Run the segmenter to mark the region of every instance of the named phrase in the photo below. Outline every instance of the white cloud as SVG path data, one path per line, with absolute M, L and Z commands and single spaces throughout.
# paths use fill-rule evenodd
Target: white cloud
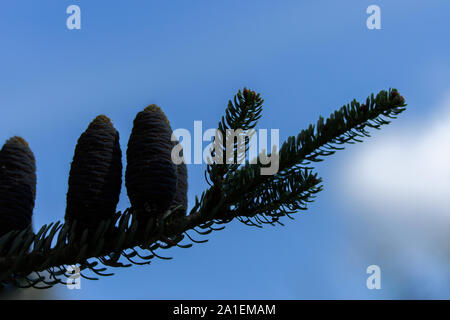
M 431 116 L 412 121 L 407 120 L 408 111 L 420 107 L 410 102 L 409 109 L 400 116 L 402 120 L 396 120 L 389 126 L 379 132 L 374 132 L 373 137 L 347 151 L 336 179 L 339 184 L 336 188 L 341 204 L 347 214 L 347 224 L 353 228 L 355 238 L 351 245 L 364 262 L 375 260 L 387 268 L 391 283 L 395 282 L 401 298 L 448 298 L 450 294 L 450 158 L 450 91 L 438 105 L 430 110 Z
M 397 218 L 402 219 L 409 215 L 426 214 L 430 222 L 450 222 L 450 92 L 437 107 L 432 109 L 437 111 L 430 119 L 421 119 L 402 128 L 392 130 L 387 134 L 373 133 L 380 136 L 373 141 L 360 145 L 352 152 L 351 157 L 346 163 L 339 180 L 343 182 L 347 196 L 351 196 L 352 201 L 359 199 L 367 208 L 382 214 L 388 214 L 393 219 Z M 400 117 L 406 117 L 408 113 L 407 109 Z M 391 126 L 396 126 L 395 119 Z M 413 108 L 418 106 L 409 106 Z

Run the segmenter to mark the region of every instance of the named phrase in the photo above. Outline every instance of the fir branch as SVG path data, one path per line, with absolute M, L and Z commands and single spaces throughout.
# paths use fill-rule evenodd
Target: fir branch
M 306 210 L 306 202 L 310 201 L 314 194 L 322 191 L 322 186 L 318 185 L 323 181 L 317 177 L 317 173 L 313 174 L 311 170 L 300 170 L 287 177 L 275 179 L 263 190 L 259 190 L 251 191 L 246 194 L 238 201 L 233 210 L 229 210 L 235 215 L 253 217 L 259 214 L 266 215 L 273 219 L 290 213 L 294 213 L 299 210 Z
M 345 149 L 340 145 L 362 142 L 361 138 L 370 136 L 367 128 L 378 129 L 382 126 L 390 123 L 389 119 L 394 119 L 406 109 L 405 101 L 395 88 L 388 91 L 381 91 L 376 96 L 372 95 L 366 99 L 365 105 L 354 100 L 333 113 L 325 120 L 320 116 L 316 126 L 311 125 L 306 129 L 301 131 L 297 136 L 291 136 L 283 144 L 278 154 L 279 164 L 279 172 L 274 175 L 260 175 L 259 173 L 262 167 L 261 163 L 253 164 L 246 163 L 243 167 L 229 175 L 223 183 L 226 196 L 229 200 L 228 205 L 232 206 L 241 199 L 242 195 L 254 190 L 261 192 L 269 188 L 273 181 L 282 177 L 289 177 L 296 173 L 300 168 L 307 168 L 313 162 L 321 162 L 324 157 L 332 155 L 338 150 Z
M 255 226 L 278 223 L 280 218 L 306 208 L 307 203 L 312 201 L 317 193 L 322 190 L 321 179 L 307 166 L 341 149 L 340 145 L 360 141 L 361 137 L 369 136 L 367 128 L 379 128 L 405 110 L 405 102 L 396 90 L 381 91 L 376 97 L 372 96 L 362 105 L 355 101 L 332 114 L 327 120 L 320 118 L 316 126 L 311 126 L 296 137 L 290 137 L 279 150 L 280 172 L 271 176 L 260 175 L 261 164 L 238 166 L 234 164 L 210 164 L 206 172 L 213 184 L 197 199 L 189 215 L 183 216 L 173 214 L 178 208 L 171 208 L 161 216 L 149 214 L 149 219 L 140 222 L 132 208 L 119 212 L 90 231 L 86 230 L 82 234 L 76 233 L 77 220 L 70 224 L 53 223 L 40 229 L 36 234 L 29 228 L 22 231 L 11 231 L 0 238 L 0 283 L 10 283 L 24 287 L 48 288 L 59 283 L 65 284 L 68 277 L 67 266 L 78 265 L 84 278 L 93 280 L 112 273 L 106 273 L 107 267 L 128 267 L 134 264 L 149 264 L 153 258 L 170 259 L 160 252 L 175 246 L 188 249 L 194 243 L 201 243 L 207 240 L 193 238 L 192 234 L 196 233 L 202 237 L 215 231 L 223 229 L 223 225 L 235 218 L 248 225 Z M 258 94 L 245 89 L 243 93 L 239 92 L 234 99 L 234 104 L 230 101 L 225 115 L 219 125 L 219 131 L 226 132 L 226 128 L 247 130 L 254 128 L 261 114 L 262 100 Z M 233 151 L 238 151 L 235 143 Z
M 242 93 L 240 89 L 233 99 L 234 103 L 230 100 L 223 116 L 216 131 L 216 136 L 214 137 L 210 160 L 212 163 L 207 166 L 207 172 L 211 181 L 216 184 L 220 178 L 221 181 L 227 173 L 232 172 L 238 168 L 241 160 L 238 155 L 245 156 L 248 150 L 248 143 L 251 137 L 243 136 L 246 132 L 255 128 L 257 123 L 261 116 L 263 100 L 256 92 L 244 88 Z M 244 141 L 243 146 L 240 146 L 238 141 L 241 135 Z M 232 140 L 233 146 L 232 150 L 226 145 Z M 215 157 L 219 157 L 223 163 L 214 162 Z M 237 133 L 236 140 L 231 134 Z M 239 149 L 243 147 L 244 151 Z

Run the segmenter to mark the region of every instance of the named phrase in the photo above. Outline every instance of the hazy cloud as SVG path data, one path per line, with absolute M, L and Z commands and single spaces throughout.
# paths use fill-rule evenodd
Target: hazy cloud
M 391 131 L 387 134 L 381 135 L 370 143 L 359 145 L 355 150 L 342 171 L 343 175 L 340 180 L 345 184 L 346 195 L 359 200 L 367 207 L 380 213 L 389 213 L 391 219 L 393 210 L 397 217 L 402 219 L 406 216 L 426 212 L 428 221 L 443 222 L 450 222 L 450 91 L 438 106 L 431 117 Z M 408 111 L 400 116 L 405 117 Z
M 400 298 L 444 298 L 450 295 L 450 168 L 450 90 L 437 106 L 431 109 L 430 116 L 412 122 L 398 121 L 380 132 L 375 132 L 373 138 L 351 150 L 346 156 L 339 173 L 339 184 L 337 188 L 341 194 L 340 200 L 345 209 L 349 223 L 353 227 L 358 240 L 354 246 L 364 261 L 374 259 L 388 268 L 391 281 L 397 283 L 396 287 Z M 408 110 L 400 116 L 407 117 Z M 410 109 L 420 107 L 411 105 Z

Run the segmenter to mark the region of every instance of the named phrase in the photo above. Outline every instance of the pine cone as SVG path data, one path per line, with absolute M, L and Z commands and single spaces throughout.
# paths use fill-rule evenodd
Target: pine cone
M 173 145 L 171 139 L 172 132 L 169 122 L 161 109 L 157 106 L 152 104 L 137 114 L 128 144 L 127 154 L 126 185 L 127 191 L 132 207 L 139 212 L 152 212 L 152 214 L 160 214 L 166 211 L 173 201 L 176 191 L 177 180 L 176 167 L 171 158 L 171 153 Z
M 69 177 L 69 186 L 67 194 L 67 205 L 65 217 L 66 221 L 70 223 L 75 219 L 80 227 L 90 227 L 95 226 L 100 222 L 114 216 L 120 193 L 122 181 L 122 172 L 121 151 L 119 141 L 119 134 L 108 117 L 101 115 L 93 120 L 89 125 L 86 131 L 82 134 L 78 140 L 74 155 Z
M 31 225 L 33 208 L 35 204 L 36 188 L 36 167 L 34 155 L 28 144 L 23 138 L 15 136 L 6 141 L 0 152 L 0 237 L 12 230 L 22 230 Z

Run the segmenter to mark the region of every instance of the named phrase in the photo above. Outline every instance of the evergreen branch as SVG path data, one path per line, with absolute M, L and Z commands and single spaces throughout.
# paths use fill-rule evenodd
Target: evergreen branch
M 260 175 L 261 164 L 239 166 L 235 164 L 210 164 L 206 172 L 211 178 L 212 186 L 195 199 L 195 203 L 189 215 L 180 215 L 177 207 L 171 207 L 162 214 L 160 208 L 148 206 L 144 220 L 138 209 L 130 208 L 102 221 L 92 229 L 86 228 L 80 235 L 77 218 L 64 224 L 57 223 L 44 226 L 36 234 L 29 228 L 19 231 L 12 231 L 0 237 L 0 283 L 11 283 L 23 287 L 47 288 L 60 283 L 64 284 L 71 275 L 67 270 L 67 266 L 76 265 L 84 278 L 93 280 L 100 276 L 111 276 L 106 271 L 107 267 L 117 268 L 150 263 L 153 258 L 172 259 L 158 252 L 174 247 L 189 248 L 193 244 L 207 241 L 195 239 L 187 233 L 192 231 L 202 236 L 223 229 L 223 225 L 235 219 L 251 226 L 280 223 L 279 218 L 307 208 L 306 204 L 312 201 L 317 193 L 322 190 L 321 179 L 306 166 L 343 148 L 338 145 L 360 141 L 360 137 L 369 136 L 367 128 L 378 128 L 390 122 L 386 118 L 394 118 L 404 110 L 405 102 L 396 90 L 381 91 L 376 97 L 372 96 L 362 105 L 355 101 L 332 114 L 326 121 L 321 117 L 316 126 L 311 126 L 296 137 L 290 137 L 279 150 L 279 171 L 274 175 Z M 225 133 L 227 129 L 253 129 L 261 114 L 262 100 L 258 94 L 244 88 L 244 93 L 238 92 L 233 104 L 230 100 L 225 116 L 219 124 L 219 131 Z M 239 146 L 234 141 L 233 152 L 237 152 Z M 180 243 L 188 239 L 191 243 Z M 218 142 L 216 146 L 224 147 Z
M 216 184 L 218 179 L 223 179 L 226 174 L 232 172 L 238 168 L 242 159 L 240 157 L 244 156 L 248 150 L 248 144 L 250 137 L 245 135 L 246 132 L 256 127 L 257 122 L 261 116 L 263 100 L 256 92 L 244 88 L 242 93 L 240 89 L 233 99 L 234 104 L 230 99 L 224 115 L 220 121 L 212 144 L 210 164 L 207 167 L 207 172 L 211 181 Z M 241 145 L 239 139 L 244 139 Z M 233 143 L 232 148 L 227 143 Z
M 271 224 L 278 221 L 279 217 L 293 213 L 299 210 L 307 210 L 306 203 L 311 201 L 314 197 L 314 195 L 322 190 L 321 179 L 317 177 L 317 174 L 313 174 L 311 170 L 305 169 L 300 169 L 289 176 L 285 178 L 277 178 L 273 180 L 263 189 L 257 189 L 249 192 L 242 197 L 230 212 L 232 215 L 237 216 L 259 217 L 258 220 L 267 221 Z
M 194 243 L 200 243 L 205 241 L 194 240 L 187 232 L 191 230 L 203 235 L 223 229 L 212 227 L 217 223 L 224 223 L 211 218 L 211 214 L 205 212 L 204 208 L 208 202 L 207 197 L 203 197 L 202 201 L 197 201 L 190 215 L 181 217 L 171 214 L 176 212 L 178 208 L 173 208 L 166 212 L 164 221 L 157 223 L 154 219 L 150 219 L 142 227 L 131 208 L 126 210 L 122 215 L 119 211 L 114 219 L 102 221 L 89 238 L 87 228 L 80 238 L 74 236 L 77 229 L 77 221 L 62 225 L 58 223 L 44 226 L 36 234 L 29 228 L 20 232 L 13 231 L 0 238 L 0 283 L 11 284 L 24 288 L 29 287 L 44 289 L 59 283 L 64 285 L 71 275 L 66 271 L 68 266 L 78 266 L 84 279 L 96 280 L 86 274 L 87 270 L 97 276 L 110 276 L 112 273 L 103 273 L 107 268 L 97 268 L 98 264 L 113 268 L 128 267 L 134 264 L 138 265 L 149 264 L 153 258 L 172 259 L 155 253 L 156 249 L 168 249 L 175 246 L 188 249 L 192 244 L 180 244 L 186 235 L 189 240 Z M 215 212 L 222 206 L 218 203 L 209 207 Z M 244 213 L 238 213 L 242 217 L 250 218 L 255 215 L 252 211 L 248 216 Z M 125 264 L 119 261 L 122 256 L 130 263 Z M 138 253 L 137 250 L 147 252 L 147 256 Z M 196 231 L 197 227 L 207 231 Z M 309 196 L 305 193 L 305 199 Z M 46 272 L 47 276 L 41 275 Z
M 393 119 L 406 109 L 405 99 L 394 89 L 390 89 L 389 92 L 382 90 L 375 98 L 373 94 L 367 98 L 365 104 L 361 104 L 355 100 L 336 111 L 327 119 L 320 117 L 316 126 L 311 125 L 306 129 L 301 131 L 297 136 L 291 136 L 283 144 L 278 154 L 279 164 L 279 172 L 274 175 L 260 175 L 260 171 L 263 166 L 260 162 L 253 164 L 247 163 L 238 170 L 227 176 L 224 182 L 224 188 L 231 205 L 240 199 L 241 195 L 253 190 L 257 190 L 261 192 L 269 187 L 274 180 L 283 177 L 291 177 L 299 168 L 308 166 L 313 162 L 321 162 L 322 158 L 333 154 L 338 150 L 344 150 L 340 145 L 362 142 L 361 138 L 370 136 L 367 128 L 379 129 L 383 125 L 391 123 L 388 119 Z

